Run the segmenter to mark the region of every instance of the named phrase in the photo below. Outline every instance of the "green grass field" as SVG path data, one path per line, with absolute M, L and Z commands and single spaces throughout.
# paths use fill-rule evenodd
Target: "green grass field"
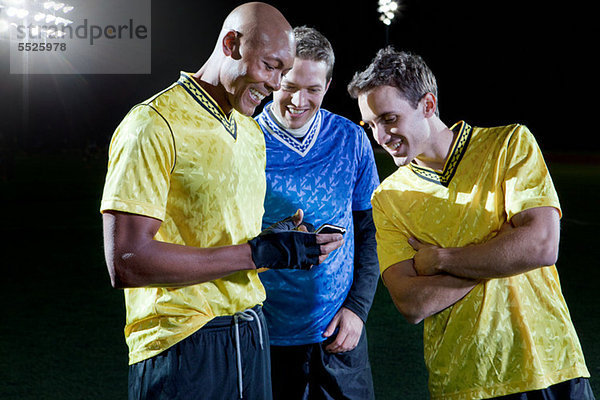
M 10 181 L 0 181 L 0 202 L 4 212 L 0 230 L 3 246 L 3 288 L 5 301 L 0 338 L 0 399 L 125 399 L 127 383 L 127 351 L 123 336 L 125 313 L 122 292 L 111 288 L 103 257 L 100 215 L 98 211 L 105 170 L 105 156 L 90 157 L 87 161 L 73 152 L 57 155 L 16 157 L 14 175 Z M 600 394 L 600 344 L 595 339 L 600 328 L 600 299 L 596 289 L 600 273 L 597 259 L 599 252 L 596 237 L 600 222 L 596 207 L 600 202 L 600 166 L 549 163 L 563 207 L 561 250 L 558 265 L 564 292 L 585 353 L 596 395 Z M 380 283 L 367 326 L 377 399 L 427 399 L 427 377 L 422 354 L 422 325 L 408 325 L 393 306 L 385 288 Z M 377 155 L 382 178 L 394 169 L 389 159 Z

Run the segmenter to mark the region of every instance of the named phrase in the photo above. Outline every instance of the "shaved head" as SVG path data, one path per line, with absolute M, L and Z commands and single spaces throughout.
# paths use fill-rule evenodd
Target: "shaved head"
M 279 90 L 282 78 L 292 67 L 295 54 L 295 41 L 292 27 L 278 9 L 263 2 L 249 2 L 236 7 L 225 19 L 215 47 L 209 59 L 194 76 L 227 115 L 234 109 L 245 115 L 251 116 L 262 100 L 274 91 Z
M 236 8 L 226 17 L 221 30 L 221 36 L 232 30 L 241 33 L 249 43 L 255 45 L 260 43 L 274 35 L 285 36 L 283 37 L 292 35 L 292 28 L 281 12 L 274 7 L 268 4 L 260 2 L 251 2 L 240 5 Z

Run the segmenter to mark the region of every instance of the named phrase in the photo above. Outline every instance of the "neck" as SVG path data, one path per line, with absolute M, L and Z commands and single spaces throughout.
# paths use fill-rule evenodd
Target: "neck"
M 432 121 L 431 128 L 431 143 L 427 151 L 415 158 L 415 164 L 436 170 L 443 170 L 457 135 L 451 130 L 437 117 Z
M 211 69 L 211 60 L 209 59 L 196 73 L 192 75 L 194 79 L 212 98 L 219 106 L 225 115 L 229 115 L 232 111 L 232 107 L 228 102 L 226 90 L 220 82 L 218 76 L 214 69 Z

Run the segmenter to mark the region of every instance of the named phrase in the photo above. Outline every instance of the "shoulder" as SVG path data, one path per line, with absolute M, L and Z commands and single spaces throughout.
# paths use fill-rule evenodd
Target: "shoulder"
M 155 107 L 149 103 L 140 103 L 131 108 L 117 129 L 120 132 L 125 131 L 128 135 L 141 136 L 151 134 L 156 131 L 165 130 L 171 131 L 170 123 L 165 116 Z
M 337 144 L 354 152 L 355 156 L 360 159 L 366 157 L 373 158 L 372 146 L 366 133 L 362 127 L 345 117 L 331 112 L 325 109 L 320 110 L 322 120 L 321 125 L 321 130 L 326 132 L 327 136 L 330 140 L 336 140 Z
M 473 126 L 472 131 L 469 148 L 473 151 L 483 154 L 495 154 L 499 156 L 508 149 L 514 149 L 524 147 L 536 146 L 535 139 L 528 127 L 522 124 L 515 123 L 507 125 L 490 127 L 483 127 Z
M 525 136 L 532 136 L 530 130 L 525 125 L 517 123 L 507 125 L 491 127 L 481 127 L 473 126 L 473 137 L 479 138 L 483 140 L 487 140 L 500 142 L 504 142 L 511 139 L 511 138 Z
M 178 113 L 177 111 L 184 107 L 178 92 L 179 85 L 174 84 L 159 92 L 147 99 L 133 106 L 124 118 L 122 123 L 133 124 L 138 126 L 142 132 L 142 128 L 150 125 L 157 126 L 161 126 L 171 130 L 171 113 Z
M 410 170 L 409 166 L 398 167 L 398 169 L 383 180 L 380 184 L 375 190 L 373 194 L 373 198 L 385 198 L 391 195 L 400 193 L 405 190 L 410 184 L 411 178 L 414 174 Z
M 355 132 L 358 134 L 364 134 L 364 130 L 360 126 L 349 119 L 345 117 L 338 114 L 328 111 L 327 109 L 321 108 L 319 112 L 321 113 L 321 117 L 323 121 L 323 124 L 329 124 L 333 127 L 338 129 L 342 129 Z
M 110 146 L 111 150 L 130 148 L 146 149 L 150 147 L 163 148 L 174 148 L 174 143 L 173 130 L 168 118 L 153 101 L 158 96 L 153 97 L 132 107 L 114 131 Z

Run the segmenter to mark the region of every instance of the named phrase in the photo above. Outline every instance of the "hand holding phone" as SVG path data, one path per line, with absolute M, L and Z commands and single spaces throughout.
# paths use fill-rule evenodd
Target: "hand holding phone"
M 330 224 L 324 224 L 318 228 L 318 229 L 314 232 L 318 234 L 321 233 L 337 233 L 342 234 L 342 235 L 346 233 L 346 229 L 343 227 Z

